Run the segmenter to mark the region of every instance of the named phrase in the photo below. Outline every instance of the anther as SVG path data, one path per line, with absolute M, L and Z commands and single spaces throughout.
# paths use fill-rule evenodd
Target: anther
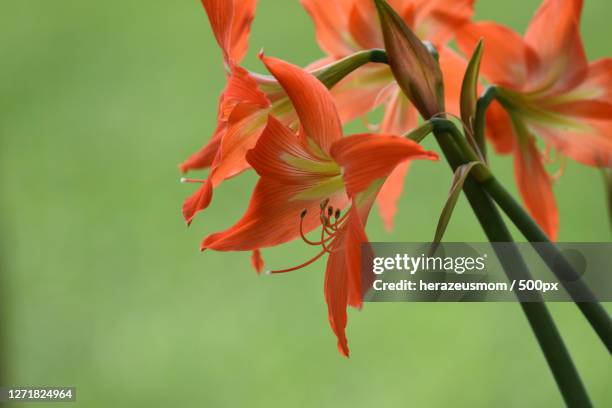
M 306 216 L 308 211 L 306 210 L 308 209 L 304 209 L 301 213 L 300 216 L 302 219 Z
M 181 184 L 182 183 L 204 183 L 207 181 L 205 180 L 196 179 L 186 178 L 184 177 L 180 179 Z

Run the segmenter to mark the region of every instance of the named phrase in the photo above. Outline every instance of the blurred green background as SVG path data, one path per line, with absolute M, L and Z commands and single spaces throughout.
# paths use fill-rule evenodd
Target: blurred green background
M 249 267 L 249 254 L 198 253 L 198 246 L 204 234 L 227 227 L 245 208 L 254 176 L 246 173 L 217 191 L 212 208 L 187 229 L 180 216 L 181 201 L 195 186 L 181 185 L 176 165 L 203 143 L 214 128 L 216 101 L 224 82 L 219 52 L 199 1 L 109 0 L 101 2 L 64 0 L 4 0 L 0 17 L 0 215 L 1 385 L 61 385 L 78 387 L 78 406 L 88 407 L 385 406 L 562 406 L 562 400 L 518 304 L 368 304 L 361 312 L 351 311 L 348 331 L 352 354 L 350 361 L 339 356 L 328 324 L 323 296 L 323 262 L 284 277 L 258 277 Z M 297 0 L 260 0 L 246 67 L 262 71 L 255 54 L 264 45 L 267 53 L 304 65 L 320 57 L 311 22 Z M 367 230 L 372 240 L 419 241 L 431 239 L 452 176 L 444 164 L 417 163 L 410 174 L 395 232 L 387 234 L 375 215 Z M 601 174 L 596 170 L 570 164 L 556 188 L 562 220 L 560 241 L 606 241 L 610 239 Z M 550 306 L 596 406 L 612 406 L 612 367 L 608 354 L 574 306 L 558 303 Z M 583 23 L 584 40 L 591 60 L 610 54 L 612 2 L 603 0 L 586 2 Z M 532 0 L 497 1 L 483 0 L 477 4 L 477 18 L 494 18 L 522 30 L 539 3 Z M 463 198 L 446 236 L 447 240 L 476 241 L 485 239 Z M 263 252 L 270 267 L 294 265 L 312 253 L 298 244 Z M 510 160 L 495 159 L 494 168 L 513 189 Z

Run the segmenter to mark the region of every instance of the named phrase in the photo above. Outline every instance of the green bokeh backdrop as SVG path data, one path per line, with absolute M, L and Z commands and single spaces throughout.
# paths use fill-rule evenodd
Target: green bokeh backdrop
M 351 311 L 348 332 L 353 358 L 341 358 L 328 325 L 323 295 L 323 263 L 280 278 L 258 277 L 249 267 L 249 254 L 198 253 L 199 242 L 205 234 L 228 226 L 245 209 L 254 176 L 248 173 L 223 185 L 210 209 L 188 230 L 180 218 L 180 203 L 194 186 L 178 184 L 177 163 L 200 146 L 213 131 L 217 98 L 224 83 L 220 55 L 198 0 L 164 1 L 109 0 L 100 2 L 64 0 L 4 0 L 0 17 L 0 219 L 2 234 L 0 244 L 2 385 L 75 385 L 78 389 L 78 406 L 91 407 L 382 406 L 559 406 L 563 403 L 529 326 L 517 304 L 368 304 L 362 312 Z M 304 65 L 322 55 L 314 41 L 312 24 L 297 0 L 260 0 L 246 67 L 262 71 L 255 54 L 264 45 L 267 53 Z M 452 178 L 445 164 L 417 163 L 410 174 L 395 231 L 387 235 L 376 215 L 367 230 L 373 240 L 418 241 L 430 239 Z M 601 173 L 571 163 L 556 188 L 562 221 L 560 239 L 568 241 L 606 241 L 610 239 Z M 572 304 L 550 305 L 596 406 L 612 406 L 612 368 L 608 354 Z M 590 59 L 609 55 L 611 2 L 600 0 L 586 3 L 582 31 Z M 494 18 L 522 30 L 539 2 L 532 0 L 497 1 L 481 0 L 477 7 L 477 18 Z M 485 239 L 463 198 L 447 232 L 447 240 L 475 241 Z M 309 249 L 297 244 L 264 252 L 267 264 L 277 267 L 292 265 L 310 256 Z M 495 159 L 493 168 L 514 191 L 510 159 Z

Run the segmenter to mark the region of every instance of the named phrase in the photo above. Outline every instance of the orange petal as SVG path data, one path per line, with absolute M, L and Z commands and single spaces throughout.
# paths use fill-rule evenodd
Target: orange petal
M 351 8 L 348 23 L 348 28 L 352 36 L 360 47 L 364 49 L 383 48 L 384 46 L 382 35 L 378 21 L 371 17 L 376 15 L 376 9 L 372 1 L 360 2 L 355 2 Z
M 257 82 L 248 71 L 241 67 L 234 67 L 231 72 L 227 85 L 223 93 L 220 110 L 220 118 L 227 120 L 233 112 L 237 105 L 246 104 L 262 108 L 270 106 L 270 102 L 266 95 L 260 90 Z
M 486 136 L 492 143 L 496 151 L 501 154 L 511 153 L 514 147 L 515 141 L 514 143 L 515 137 L 511 120 L 508 114 L 504 109 L 497 101 L 493 101 L 489 107 L 486 114 Z
M 463 80 L 467 67 L 467 61 L 450 48 L 445 47 L 440 49 L 439 54 L 439 61 L 444 80 L 445 98 L 446 111 L 456 116 L 460 116 L 460 105 L 461 91 Z
M 604 120 L 594 119 L 582 119 L 580 123 L 584 129 L 578 130 L 545 127 L 534 125 L 539 135 L 544 139 L 546 143 L 553 146 L 564 155 L 584 164 L 597 167 L 612 167 L 612 120 L 608 119 Z
M 360 68 L 346 77 L 330 90 L 336 104 L 341 121 L 345 123 L 354 119 L 364 116 L 385 100 L 385 96 L 394 80 L 390 69 L 386 66 L 379 64 L 371 64 Z
M 231 118 L 225 133 L 221 141 L 218 155 L 213 163 L 209 177 L 212 179 L 215 188 L 223 181 L 236 175 L 250 167 L 247 161 L 246 156 L 247 152 L 255 146 L 265 126 L 266 111 L 255 108 L 250 111 L 250 114 L 234 122 Z
M 387 231 L 393 231 L 394 219 L 398 209 L 398 203 L 405 184 L 405 178 L 408 172 L 410 165 L 410 161 L 406 161 L 397 165 L 397 166 L 390 174 L 380 190 L 376 200 L 380 216 Z
M 475 0 L 429 0 L 421 1 L 415 8 L 416 13 L 414 25 L 415 31 L 421 38 L 429 40 L 440 47 L 446 43 L 454 34 L 457 28 L 468 22 L 471 18 L 474 12 L 474 4 Z
M 365 191 L 376 181 L 383 182 L 395 168 L 399 164 L 407 160 L 422 159 L 437 160 L 438 156 L 434 153 L 425 150 L 418 144 L 411 140 L 396 136 L 384 135 L 363 134 L 346 137 L 334 144 L 331 151 L 332 156 L 343 169 L 343 176 L 349 196 L 354 197 L 359 193 Z
M 559 225 L 558 212 L 553 193 L 551 180 L 543 165 L 541 155 L 536 146 L 532 137 L 528 135 L 522 135 L 521 140 L 517 140 L 515 155 L 515 174 L 519 190 L 527 208 L 536 221 L 552 241 L 556 240 Z
M 532 88 L 553 87 L 550 90 L 567 89 L 583 79 L 587 71 L 588 64 L 580 37 L 579 26 L 583 0 L 545 0 L 536 13 L 525 35 L 525 42 L 535 50 L 539 57 L 539 63 L 533 73 Z
M 253 267 L 258 274 L 262 272 L 264 265 L 264 261 L 261 255 L 261 251 L 257 249 L 252 252 L 251 262 Z
M 344 356 L 349 357 L 348 343 L 345 332 L 347 321 L 347 306 L 361 307 L 364 290 L 362 283 L 361 257 L 363 245 L 369 243 L 363 227 L 364 215 L 359 213 L 356 206 L 352 205 L 346 222 L 334 240 L 328 260 L 326 269 L 324 290 L 328 309 L 328 317 L 330 325 L 338 340 L 338 349 Z
M 492 22 L 478 22 L 480 23 L 467 24 L 462 27 L 457 34 L 457 43 L 462 52 L 466 55 L 472 55 L 479 40 L 484 37 L 485 51 L 482 58 L 481 72 L 492 83 L 516 89 L 520 89 L 525 86 L 528 76 L 529 67 L 535 64 L 536 57 L 532 49 L 526 45 L 520 35 L 506 27 Z
M 222 122 L 217 125 L 217 128 L 214 134 L 208 143 L 197 152 L 191 155 L 189 158 L 179 165 L 179 167 L 182 173 L 186 173 L 190 170 L 201 169 L 207 168 L 211 166 L 217 154 L 223 134 L 225 133 L 226 127 L 225 123 Z
M 256 0 L 201 0 L 207 14 L 217 42 L 223 51 L 226 62 L 230 65 L 239 63 L 242 59 L 246 51 L 250 27 L 255 12 Z
M 263 61 L 269 70 L 277 79 L 291 100 L 307 137 L 311 138 L 324 152 L 328 152 L 332 143 L 342 137 L 342 127 L 332 96 L 325 86 L 311 74 L 296 66 L 275 58 L 262 56 Z
M 548 104 L 544 108 L 562 116 L 567 123 L 556 126 L 534 123 L 533 125 L 548 144 L 553 146 L 565 155 L 584 164 L 600 167 L 612 167 L 612 59 L 607 58 L 596 61 L 590 65 L 587 77 L 579 86 L 564 94 L 560 95 L 558 99 L 552 98 L 552 102 L 561 101 L 554 104 Z
M 324 290 L 326 301 L 328 308 L 328 319 L 332 330 L 337 338 L 338 349 L 345 357 L 349 357 L 349 352 L 348 343 L 345 332 L 347 323 L 348 289 L 348 275 L 346 265 L 346 256 L 344 251 L 340 250 L 336 250 L 330 254 L 327 263 L 325 277 Z
M 230 122 L 222 136 L 205 185 L 195 194 L 186 201 L 182 211 L 189 224 L 195 215 L 209 206 L 211 202 L 214 188 L 218 187 L 224 180 L 235 176 L 250 167 L 246 158 L 247 152 L 254 147 L 264 127 L 265 116 L 255 109 L 253 115 L 244 117 L 236 123 Z
M 257 0 L 234 0 L 234 13 L 232 22 L 231 39 L 231 47 L 230 56 L 237 64 L 241 61 L 247 50 L 251 24 L 254 18 Z
M 302 4 L 311 17 L 315 25 L 317 40 L 322 50 L 332 57 L 341 58 L 350 54 L 355 51 L 350 43 L 348 39 L 348 20 L 353 0 L 337 0 L 333 1 L 325 0 L 301 0 Z
M 189 226 L 193 220 L 193 219 L 198 212 L 204 210 L 209 206 L 212 199 L 213 191 L 212 184 L 208 179 L 194 194 L 186 199 L 183 205 L 182 211 L 184 219 Z
M 247 159 L 249 163 L 261 177 L 269 178 L 289 184 L 301 184 L 305 186 L 312 184 L 318 179 L 339 176 L 339 168 L 329 160 L 323 160 L 309 150 L 309 146 L 301 140 L 289 129 L 272 116 L 270 116 L 266 127 L 254 149 L 248 152 Z
M 385 226 L 388 231 L 392 230 L 394 217 L 397 212 L 397 203 L 401 195 L 404 185 L 404 180 L 410 165 L 410 161 L 406 161 L 399 164 L 390 174 L 377 195 L 378 210 Z M 415 108 L 410 103 L 398 87 L 394 96 L 387 107 L 385 112 L 385 116 L 381 126 L 381 132 L 388 134 L 402 134 L 414 128 L 417 123 L 417 113 Z
M 603 58 L 591 63 L 589 67 L 587 76 L 583 82 L 576 88 L 569 92 L 569 95 L 578 95 L 583 97 L 581 99 L 597 100 L 608 103 L 612 103 L 612 58 Z
M 248 71 L 240 67 L 233 67 L 226 86 L 220 98 L 218 113 L 218 121 L 215 133 L 209 142 L 201 149 L 186 160 L 180 167 L 183 172 L 193 169 L 200 169 L 212 166 L 223 140 L 228 132 L 228 126 L 233 126 L 240 121 L 240 119 L 252 113 L 259 108 L 262 109 L 269 107 L 270 103 L 266 95 L 259 90 L 257 82 L 252 78 Z M 249 149 L 253 147 L 254 143 L 246 148 Z M 228 121 L 233 123 L 228 125 Z M 229 172 L 234 174 L 237 172 Z
M 408 99 L 399 88 L 398 86 L 393 86 L 390 97 L 385 108 L 385 112 L 381 126 L 380 132 L 384 134 L 394 134 L 401 135 L 411 130 L 416 127 L 418 121 L 417 112 Z

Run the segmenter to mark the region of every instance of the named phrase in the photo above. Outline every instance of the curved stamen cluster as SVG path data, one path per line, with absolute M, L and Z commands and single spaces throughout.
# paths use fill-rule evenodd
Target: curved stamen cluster
M 321 202 L 319 217 L 321 224 L 321 233 L 319 241 L 314 241 L 306 237 L 304 230 L 304 220 L 309 212 L 305 208 L 300 215 L 300 236 L 305 243 L 311 246 L 321 246 L 322 250 L 312 258 L 305 262 L 297 266 L 288 269 L 269 271 L 266 273 L 273 274 L 286 273 L 301 269 L 313 263 L 327 253 L 331 254 L 334 250 L 329 245 L 333 239 L 337 237 L 338 232 L 346 219 L 348 212 L 343 215 L 340 208 L 335 208 L 329 205 L 329 198 Z

